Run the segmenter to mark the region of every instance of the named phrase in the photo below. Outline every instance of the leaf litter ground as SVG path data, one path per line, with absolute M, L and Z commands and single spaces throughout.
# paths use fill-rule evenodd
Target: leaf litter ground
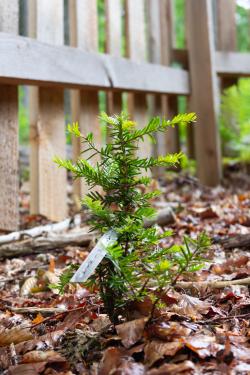
M 207 255 L 208 262 L 202 271 L 184 277 L 179 281 L 192 282 L 175 288 L 170 294 L 160 296 L 165 305 L 157 313 L 155 320 L 148 324 L 148 316 L 151 306 L 150 299 L 130 306 L 128 313 L 129 321 L 113 327 L 108 318 L 103 312 L 102 305 L 95 292 L 91 292 L 80 286 L 70 288 L 63 297 L 49 289 L 48 285 L 55 283 L 61 270 L 70 263 L 81 263 L 87 255 L 93 244 L 88 246 L 70 245 L 37 254 L 2 260 L 0 267 L 1 271 L 0 284 L 0 373 L 13 375 L 54 374 L 68 375 L 73 374 L 127 375 L 200 374 L 250 374 L 250 298 L 248 285 L 232 285 L 237 281 L 250 277 L 250 244 L 243 247 L 226 249 L 222 239 L 250 234 L 250 191 L 248 183 L 240 183 L 234 180 L 235 174 L 228 176 L 226 183 L 230 188 L 207 189 L 199 185 L 195 179 L 182 175 L 162 183 L 163 198 L 153 203 L 158 209 L 170 205 L 175 212 L 176 222 L 163 229 L 173 229 L 175 235 L 167 240 L 167 246 L 180 241 L 185 233 L 195 237 L 204 230 L 212 238 L 213 244 Z M 46 218 L 26 215 L 25 210 L 28 205 L 28 193 L 22 190 L 21 197 L 23 226 L 47 224 Z M 210 284 L 222 280 L 229 281 L 224 288 L 214 287 Z M 84 219 L 81 226 L 86 227 Z

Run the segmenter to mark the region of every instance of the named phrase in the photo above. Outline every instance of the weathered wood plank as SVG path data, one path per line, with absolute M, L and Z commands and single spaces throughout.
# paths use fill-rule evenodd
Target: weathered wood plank
M 19 4 L 18 0 L 10 0 L 12 1 L 6 0 L 1 0 L 0 3 L 0 32 L 3 32 L 12 34 L 17 35 L 19 26 L 18 20 L 19 14 Z
M 76 0 L 68 0 L 69 22 L 69 43 L 71 47 L 77 47 L 77 19 Z M 71 121 L 77 123 L 80 119 L 80 91 L 75 89 L 70 90 L 70 95 L 71 117 Z M 74 137 L 72 139 L 73 160 L 76 161 L 79 156 L 81 151 L 80 148 L 80 144 L 79 140 Z M 81 194 L 80 180 L 76 180 L 73 185 L 73 189 L 75 198 L 79 203 L 79 198 Z
M 217 74 L 223 77 L 250 77 L 250 53 L 230 52 L 216 52 L 215 54 L 216 68 Z
M 30 167 L 30 184 L 31 188 L 30 203 L 30 213 L 35 214 L 39 212 L 39 178 L 38 157 L 39 153 L 38 142 L 38 131 L 37 127 L 38 119 L 38 101 L 39 103 L 38 94 L 39 90 L 38 87 L 30 86 L 28 91 L 29 95 L 29 112 L 30 134 L 30 161 L 29 159 Z M 32 38 L 36 38 L 37 30 L 37 21 L 36 23 L 37 16 L 37 12 L 36 1 L 32 0 L 28 0 L 28 36 Z
M 192 109 L 198 114 L 198 120 L 195 126 L 195 144 L 198 169 L 198 176 L 201 182 L 207 185 L 214 186 L 220 183 L 221 175 L 221 163 L 220 150 L 219 133 L 216 122 L 217 116 L 216 100 L 217 90 L 213 37 L 212 22 L 212 5 L 210 0 L 187 0 L 188 41 L 190 68 L 190 74 L 192 90 Z
M 170 0 L 147 0 L 148 25 L 149 47 L 149 56 L 151 62 L 159 64 L 170 65 L 172 61 L 173 36 L 172 1 Z M 178 128 L 170 128 L 165 134 L 157 135 L 157 149 L 155 153 L 163 155 L 169 152 L 179 152 L 179 146 Z M 158 115 L 170 118 L 174 116 L 178 112 L 177 97 L 175 96 L 168 97 L 164 95 L 160 96 L 159 95 L 154 97 L 154 115 Z M 164 171 L 159 168 L 160 173 Z
M 66 143 L 64 121 L 64 103 L 63 90 L 54 88 L 52 89 L 44 87 L 39 89 L 39 117 L 37 125 L 37 131 L 38 137 L 37 141 L 38 153 L 38 192 L 39 212 L 52 220 L 59 221 L 67 216 L 67 194 L 66 171 L 62 169 L 58 169 L 52 160 L 55 155 L 59 155 L 63 158 L 66 157 Z M 59 45 L 63 44 L 63 0 L 55 0 L 52 2 L 48 0 L 37 0 L 37 38 L 44 42 Z
M 60 168 L 60 170 L 53 162 L 53 156 L 58 155 L 64 159 L 66 156 L 66 143 L 64 125 L 64 117 L 63 102 L 64 98 L 62 89 L 56 89 L 40 88 L 39 93 L 39 113 L 38 130 L 39 138 L 38 142 L 39 152 L 38 164 L 39 172 L 39 212 L 44 215 L 55 221 L 59 221 L 67 216 L 67 190 L 66 171 Z
M 217 50 L 226 51 L 232 51 L 236 50 L 237 43 L 236 36 L 236 0 L 216 0 L 216 8 L 217 30 L 217 41 L 216 39 Z
M 116 0 L 105 0 L 106 25 L 106 46 L 105 50 L 107 54 L 118 57 L 122 56 L 121 55 L 122 30 L 122 11 L 121 2 Z M 122 107 L 122 97 L 121 93 L 109 92 L 107 95 L 107 111 L 110 115 L 115 114 L 120 114 Z
M 121 2 L 116 0 L 105 0 L 106 25 L 106 52 L 114 56 L 119 57 L 121 56 L 122 32 L 122 11 Z
M 18 204 L 18 190 L 19 185 L 18 170 L 18 105 L 17 86 L 0 85 L 0 90 L 0 166 L 0 229 L 11 231 L 17 229 L 19 221 Z
M 165 24 L 161 24 L 160 20 L 162 19 L 161 12 L 161 0 L 147 0 L 146 5 L 148 28 L 148 46 L 149 62 L 156 64 L 161 64 L 167 54 L 168 55 L 168 40 L 169 39 L 165 40 L 166 35 L 163 31 Z M 167 100 L 166 96 L 158 95 L 151 95 L 148 99 L 150 102 L 149 111 L 150 109 L 150 116 L 161 116 L 166 115 L 166 102 Z M 166 154 L 166 138 L 162 133 L 160 137 L 157 133 L 156 136 L 156 144 L 153 145 L 153 152 L 154 156 Z M 154 171 L 154 175 L 159 177 L 163 172 L 164 174 L 164 169 L 160 168 L 156 168 Z M 162 52 L 161 46 L 163 42 L 166 48 Z M 165 0 L 163 0 L 163 1 L 165 5 Z
M 127 41 L 126 45 L 127 49 L 127 55 L 130 59 L 139 63 L 144 61 L 146 57 L 146 46 L 145 23 L 145 17 L 144 0 L 137 0 L 136 2 L 132 0 L 126 0 L 125 4 L 126 10 L 126 35 Z M 145 93 L 137 93 L 139 94 L 130 95 L 128 99 L 128 106 L 129 112 L 137 123 L 139 128 L 145 126 L 148 120 L 147 105 L 147 99 Z M 144 140 L 143 147 L 139 147 L 139 153 L 141 157 L 147 157 L 151 156 L 152 152 L 152 143 L 148 140 Z
M 148 39 L 148 49 L 149 61 L 152 63 L 161 64 L 162 60 L 162 55 L 161 44 L 162 40 L 160 18 L 160 0 L 146 0 L 146 10 L 148 29 L 147 37 Z M 157 116 L 163 117 L 163 111 L 163 100 L 166 101 L 166 97 L 162 95 L 148 95 L 149 109 L 149 113 L 150 117 Z M 160 137 L 157 133 L 155 136 L 156 140 L 156 144 L 153 144 L 153 154 L 156 158 L 158 155 L 162 155 L 166 153 L 166 148 L 165 135 L 161 134 Z M 154 177 L 159 177 L 166 172 L 164 168 L 154 168 L 153 173 Z
M 41 86 L 52 86 L 72 88 L 77 88 L 109 89 L 117 91 L 138 91 L 156 93 L 170 93 L 184 95 L 189 95 L 189 88 L 188 73 L 182 69 L 166 67 L 155 64 L 131 61 L 127 59 L 83 51 L 79 49 L 63 46 L 52 46 L 29 38 L 12 36 L 8 34 L 0 34 L 0 82 L 15 84 L 33 84 Z
M 195 145 L 194 126 L 191 125 L 186 127 L 186 137 L 187 155 L 190 159 L 194 159 L 196 158 L 195 149 Z M 185 6 L 184 10 L 185 26 L 185 32 L 186 30 L 185 39 L 185 50 L 183 50 L 182 59 L 182 64 L 184 64 L 183 67 L 187 68 L 189 67 L 188 58 L 188 52 L 189 38 L 188 27 L 187 6 L 187 1 L 184 6 Z M 191 89 L 190 95 L 187 98 L 187 103 L 186 101 L 187 107 L 187 112 L 191 112 L 193 107 L 192 103 L 193 97 L 193 93 Z
M 83 51 L 92 52 L 98 51 L 98 33 L 97 10 L 97 1 L 93 0 L 90 2 L 87 0 L 76 0 L 76 31 L 77 47 Z M 80 95 L 79 122 L 80 128 L 83 134 L 91 132 L 94 134 L 95 143 L 97 147 L 100 147 L 102 143 L 101 129 L 98 117 L 99 113 L 99 104 L 98 91 L 81 90 Z M 80 194 L 83 195 L 88 192 L 88 187 L 83 179 L 80 183 Z M 92 160 L 94 164 L 98 160 L 98 156 L 95 156 Z M 79 147 L 77 146 L 77 152 Z
M 0 90 L 0 194 L 1 198 L 0 203 L 0 230 L 4 230 L 11 231 L 17 229 L 19 221 L 18 202 L 19 179 L 18 176 L 18 103 L 17 86 L 0 85 Z M 0 0 L 0 31 L 14 34 L 18 34 L 18 1 L 14 0 L 11 2 L 7 0 Z
M 237 34 L 236 25 L 236 0 L 217 0 L 216 3 L 217 34 L 217 50 L 222 51 L 229 52 L 236 51 L 237 47 L 237 43 L 236 32 Z M 225 77 L 221 79 L 220 86 L 222 91 L 223 90 L 237 83 L 237 79 L 228 77 Z
M 173 0 L 164 0 L 160 2 L 160 16 L 161 38 L 161 60 L 163 65 L 170 65 L 173 61 L 173 49 L 175 45 L 174 19 L 174 11 Z M 165 136 L 165 152 L 175 153 L 180 151 L 180 147 L 179 130 L 177 126 L 168 130 Z M 170 118 L 174 117 L 178 112 L 178 96 L 165 97 L 163 99 L 163 112 L 165 117 Z

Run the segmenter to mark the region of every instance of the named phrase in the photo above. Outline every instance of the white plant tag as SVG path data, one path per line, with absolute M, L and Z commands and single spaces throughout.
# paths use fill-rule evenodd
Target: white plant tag
M 93 274 L 95 270 L 107 253 L 106 248 L 111 245 L 115 243 L 117 239 L 117 234 L 114 230 L 110 230 L 102 236 L 95 246 L 81 265 L 80 267 L 73 276 L 70 281 L 71 282 L 73 283 L 84 282 Z

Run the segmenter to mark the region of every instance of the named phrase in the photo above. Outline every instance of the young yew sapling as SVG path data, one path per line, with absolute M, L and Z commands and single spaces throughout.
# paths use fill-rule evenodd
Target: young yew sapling
M 150 184 L 151 178 L 144 173 L 154 167 L 171 167 L 177 165 L 182 157 L 182 153 L 170 154 L 163 156 L 142 158 L 138 156 L 138 149 L 145 137 L 150 137 L 154 142 L 154 135 L 158 132 L 165 132 L 169 128 L 182 123 L 190 123 L 195 121 L 197 116 L 193 113 L 176 115 L 171 121 L 158 118 L 154 118 L 143 128 L 137 129 L 135 122 L 131 121 L 126 114 L 110 117 L 103 112 L 100 119 L 109 127 L 110 143 L 100 149 L 94 144 L 93 134 L 82 135 L 76 123 L 68 127 L 69 133 L 81 139 L 83 146 L 82 156 L 87 153 L 87 158 L 80 158 L 76 163 L 56 157 L 55 161 L 59 167 L 63 167 L 72 172 L 74 178 L 84 178 L 90 189 L 82 202 L 92 212 L 91 229 L 97 231 L 102 234 L 111 229 L 117 233 L 117 242 L 108 248 L 106 256 L 89 279 L 87 284 L 97 286 L 106 311 L 113 322 L 117 322 L 119 314 L 125 316 L 126 308 L 131 301 L 144 299 L 148 295 L 153 301 L 152 314 L 160 299 L 159 295 L 175 284 L 181 274 L 185 272 L 193 272 L 201 267 L 202 261 L 202 252 L 210 244 L 208 239 L 203 233 L 196 241 L 185 236 L 183 245 L 179 246 L 164 247 L 162 240 L 166 237 L 172 235 L 170 231 L 160 234 L 156 226 L 144 228 L 144 220 L 151 218 L 156 214 L 150 202 L 153 198 L 159 195 L 159 191 L 147 192 L 142 188 Z M 61 277 L 60 287 L 62 290 L 73 273 L 69 271 Z M 98 154 L 99 161 L 93 166 L 90 160 Z

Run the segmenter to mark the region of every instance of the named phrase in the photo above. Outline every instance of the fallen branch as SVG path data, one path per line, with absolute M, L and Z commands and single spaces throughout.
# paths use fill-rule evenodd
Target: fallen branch
M 0 244 L 4 244 L 20 240 L 26 237 L 32 237 L 32 238 L 40 236 L 46 233 L 56 233 L 70 229 L 70 228 L 79 226 L 81 222 L 81 218 L 79 214 L 77 215 L 76 215 L 72 218 L 68 218 L 62 222 L 35 227 L 27 230 L 25 230 L 9 233 L 10 234 L 0 236 Z
M 31 254 L 38 253 L 48 250 L 57 249 L 62 248 L 68 245 L 83 246 L 87 246 L 95 237 L 97 233 L 84 233 L 81 229 L 81 231 L 69 233 L 59 234 L 51 234 L 47 237 L 29 238 L 24 240 L 6 244 L 0 246 L 0 258 L 7 258 Z
M 96 238 L 97 234 L 96 232 L 83 232 L 88 228 L 83 228 L 76 232 L 74 231 L 62 233 L 57 233 L 67 230 L 73 223 L 68 219 L 60 223 L 37 227 L 29 230 L 12 233 L 4 236 L 0 236 L 0 258 L 8 258 L 38 253 L 50 250 L 62 248 L 68 245 L 77 246 L 87 246 L 92 240 Z M 171 208 L 165 208 L 160 210 L 154 220 L 146 221 L 144 226 L 148 227 L 155 224 L 162 225 L 166 225 L 175 222 L 175 216 Z M 80 218 L 76 216 L 73 222 L 75 226 L 80 224 Z
M 195 282 L 178 282 L 176 283 L 176 287 L 185 289 L 192 288 L 198 289 L 201 288 L 223 288 L 228 286 L 237 285 L 250 285 L 250 277 L 247 278 L 234 280 L 211 281 Z
M 201 321 L 198 323 L 204 324 L 208 324 L 215 323 L 220 321 L 224 321 L 238 319 L 244 319 L 249 318 L 250 314 L 250 313 L 245 313 L 247 314 L 243 314 L 228 316 L 224 317 L 224 316 L 217 317 Z
M 234 237 L 221 240 L 220 242 L 223 246 L 226 249 L 230 249 L 242 247 L 250 247 L 250 233 L 248 234 L 238 235 Z

